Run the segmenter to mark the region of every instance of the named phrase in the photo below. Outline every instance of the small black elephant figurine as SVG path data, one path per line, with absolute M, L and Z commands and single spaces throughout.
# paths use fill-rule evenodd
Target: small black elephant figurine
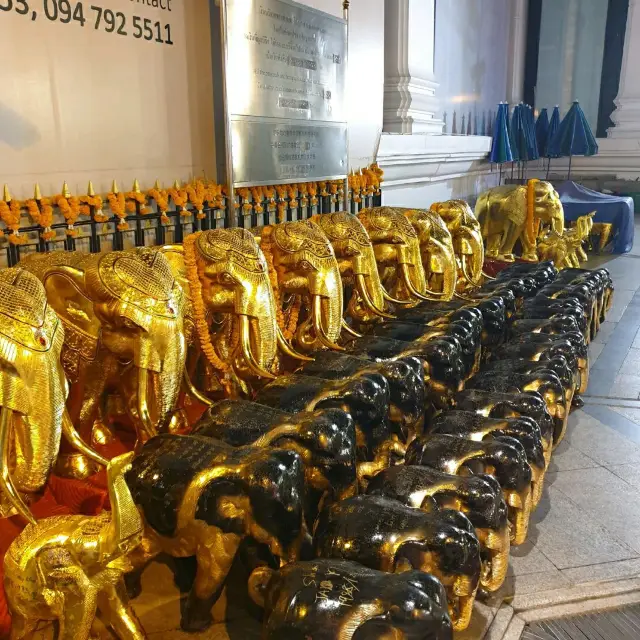
M 338 408 L 349 414 L 353 419 L 356 431 L 356 444 L 357 475 L 359 483 L 366 484 L 367 479 L 383 468 L 402 461 L 406 448 L 390 427 L 388 417 L 389 413 L 390 395 L 389 385 L 385 377 L 379 373 L 362 372 L 344 380 L 329 380 L 298 374 L 292 374 L 281 376 L 261 389 L 255 398 L 258 403 L 292 413 L 331 408 Z
M 554 421 L 547 408 L 546 402 L 538 392 L 512 393 L 502 393 L 486 391 L 475 389 L 470 389 L 459 393 L 456 397 L 455 405 L 457 409 L 474 412 L 487 417 L 504 418 L 509 418 L 525 416 L 533 419 L 538 424 L 544 441 L 554 438 Z
M 577 299 L 585 311 L 587 322 L 587 331 L 584 336 L 586 341 L 589 342 L 595 338 L 600 326 L 600 318 L 601 314 L 600 301 L 596 292 L 587 284 L 564 284 L 555 282 L 546 286 L 540 291 L 540 295 L 543 295 L 553 299 L 561 301 L 567 298 L 574 300 Z
M 464 387 L 464 376 L 461 345 L 456 338 L 448 336 L 437 337 L 424 343 L 417 342 L 413 343 L 368 335 L 362 338 L 354 340 L 348 344 L 348 350 L 351 354 L 377 362 L 393 361 L 399 358 L 416 357 L 421 361 L 423 369 L 423 377 L 427 392 L 427 401 L 439 409 L 451 407 L 455 393 Z
M 461 319 L 457 320 L 446 319 L 441 322 L 439 318 L 436 324 L 426 324 L 415 322 L 407 322 L 400 320 L 387 321 L 377 324 L 372 330 L 371 335 L 414 343 L 427 343 L 438 337 L 454 337 L 460 345 L 464 380 L 468 379 L 479 370 L 481 354 L 481 324 L 469 322 Z
M 494 392 L 517 392 L 535 391 L 539 393 L 545 401 L 548 409 L 554 420 L 554 445 L 559 444 L 565 436 L 570 407 L 567 401 L 564 388 L 559 378 L 553 371 L 548 369 L 537 371 L 531 374 L 521 373 L 497 373 L 493 371 L 483 371 L 466 384 L 471 389 L 479 389 Z
M 561 271 L 557 278 L 557 282 L 568 284 L 581 283 L 585 283 L 595 287 L 601 300 L 600 309 L 601 314 L 600 319 L 601 322 L 606 319 L 606 314 L 611 308 L 614 289 L 613 282 L 607 269 L 602 268 L 591 270 L 575 268 L 570 268 Z
M 535 318 L 515 320 L 509 327 L 509 335 L 514 336 L 523 334 L 538 333 L 546 335 L 554 335 L 561 336 L 566 333 L 571 332 L 580 332 L 580 328 L 574 317 L 566 315 L 556 315 L 549 318 Z
M 218 439 L 236 447 L 249 445 L 260 446 L 269 446 L 296 451 L 302 456 L 305 470 L 305 512 L 310 530 L 321 505 L 349 497 L 357 492 L 356 457 L 356 431 L 352 416 L 338 408 L 318 409 L 312 412 L 289 413 L 250 401 L 228 399 L 213 403 L 194 427 L 194 434 Z
M 130 557 L 134 567 L 139 568 L 162 552 L 177 558 L 196 556 L 197 568 L 195 580 L 183 609 L 181 626 L 184 630 L 195 631 L 206 629 L 212 622 L 211 609 L 221 594 L 229 571 L 242 541 L 249 537 L 266 547 L 277 560 L 284 562 L 298 560 L 303 543 L 308 539 L 303 513 L 305 483 L 303 462 L 298 454 L 292 451 L 266 447 L 233 447 L 208 437 L 163 434 L 149 440 L 136 457 L 125 477 L 135 503 L 142 512 L 145 524 L 143 543 Z
M 509 342 L 496 350 L 492 356 L 496 359 L 506 359 L 523 357 L 533 360 L 547 360 L 559 355 L 564 357 L 571 368 L 579 372 L 579 385 L 576 393 L 581 394 L 586 392 L 589 376 L 589 364 L 588 347 L 581 333 L 577 332 L 567 332 L 559 336 L 547 335 L 539 333 L 523 334 L 514 335 Z
M 251 576 L 249 582 L 250 592 L 255 602 L 264 608 L 263 640 L 281 640 L 311 638 L 315 640 L 334 640 L 338 638 L 351 638 L 359 640 L 378 640 L 382 638 L 401 638 L 405 640 L 453 640 L 453 630 L 447 607 L 447 599 L 445 589 L 436 577 L 422 571 L 414 570 L 396 574 L 382 572 L 351 561 L 318 558 L 312 561 L 292 563 L 284 566 L 278 571 L 265 567 L 258 568 Z
M 450 615 L 455 630 L 465 629 L 469 623 L 481 572 L 480 546 L 472 524 L 461 512 L 450 510 L 428 513 L 403 505 L 398 501 L 378 496 L 364 495 L 335 503 L 320 513 L 314 531 L 314 549 L 317 557 L 351 560 L 373 569 L 394 573 L 415 569 L 430 573 L 438 578 L 446 588 Z
M 473 525 L 481 546 L 482 568 L 480 586 L 487 591 L 493 592 L 499 589 L 506 577 L 509 561 L 510 541 L 507 506 L 500 485 L 494 477 L 487 475 L 455 476 L 426 466 L 398 465 L 382 471 L 373 478 L 367 488 L 367 494 L 383 496 L 397 500 L 408 506 L 430 512 L 446 509 L 455 509 L 465 514 Z
M 522 319 L 547 319 L 559 316 L 571 316 L 576 322 L 579 328 L 580 333 L 586 338 L 588 334 L 587 323 L 587 319 L 585 311 L 577 299 L 568 299 L 558 300 L 539 294 L 529 300 L 525 301 L 519 313 Z
M 557 375 L 565 391 L 565 398 L 567 406 L 571 406 L 574 394 L 577 390 L 580 382 L 580 375 L 578 370 L 571 367 L 564 356 L 558 355 L 554 357 L 543 361 L 532 361 L 525 358 L 519 358 L 499 360 L 490 360 L 483 368 L 483 373 L 487 374 L 490 372 L 500 375 L 512 373 L 532 375 L 538 373 L 543 374 L 550 371 Z
M 302 374 L 330 380 L 347 380 L 360 373 L 380 373 L 387 381 L 390 393 L 389 420 L 393 431 L 404 444 L 408 444 L 415 436 L 423 432 L 425 405 L 425 386 L 422 374 L 422 363 L 418 358 L 408 357 L 381 363 L 373 363 L 363 358 L 333 351 L 322 351 L 314 354 L 314 361 L 305 364 L 300 370 Z
M 429 432 L 433 434 L 443 434 L 461 437 L 476 441 L 480 441 L 496 436 L 510 436 L 521 443 L 525 451 L 532 475 L 532 509 L 536 508 L 542 495 L 545 474 L 550 461 L 553 443 L 552 439 L 543 439 L 539 426 L 532 418 L 525 417 L 511 418 L 489 418 L 473 412 L 454 410 L 439 415 L 432 421 Z
M 413 441 L 407 450 L 406 465 L 424 465 L 456 475 L 460 474 L 477 473 L 493 475 L 500 484 L 509 510 L 511 545 L 520 545 L 526 541 L 529 519 L 532 507 L 531 485 L 532 473 L 523 447 L 517 440 L 505 436 L 489 438 L 479 442 L 448 435 L 427 435 Z

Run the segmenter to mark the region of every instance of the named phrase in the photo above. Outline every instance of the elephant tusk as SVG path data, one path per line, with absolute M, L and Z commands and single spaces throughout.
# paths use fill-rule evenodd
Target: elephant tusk
M 0 489 L 7 498 L 9 502 L 23 518 L 32 524 L 36 524 L 36 520 L 21 497 L 14 484 L 10 474 L 9 453 L 11 449 L 10 444 L 12 410 L 4 406 L 0 410 L 0 445 L 1 449 L 0 454 Z
M 276 378 L 276 376 L 262 367 L 260 365 L 255 359 L 251 351 L 250 342 L 250 330 L 249 317 L 245 315 L 239 315 L 240 327 L 240 333 L 239 340 L 242 352 L 248 366 L 255 375 L 272 380 Z
M 288 356 L 303 362 L 313 362 L 314 358 L 304 355 L 296 351 L 288 342 L 282 333 L 282 331 L 278 325 L 277 330 L 277 340 L 278 346 L 283 353 Z
M 482 284 L 481 280 L 474 281 L 472 277 L 468 273 L 466 256 L 462 254 L 461 259 L 462 272 L 465 278 L 472 286 L 477 287 L 481 286 Z
M 138 440 L 136 443 L 136 449 L 137 451 L 140 443 L 140 434 L 144 437 L 142 444 L 156 435 L 157 431 L 152 419 L 149 407 L 148 392 L 148 379 L 149 371 L 145 369 L 138 369 L 138 414 L 142 426 L 141 433 L 138 434 Z
M 63 410 L 62 423 L 62 432 L 69 443 L 78 451 L 95 462 L 103 466 L 107 466 L 109 461 L 94 450 L 90 446 L 86 444 L 77 431 L 66 408 Z
M 428 292 L 433 297 L 430 297 L 421 293 L 416 289 L 411 281 L 407 263 L 403 263 L 401 266 L 401 272 L 404 284 L 412 295 L 420 300 L 427 301 L 433 301 L 434 296 L 436 298 L 442 297 L 445 293 Z
M 357 332 L 353 329 L 350 326 L 345 320 L 346 319 L 342 318 L 341 323 L 341 325 L 342 329 L 346 331 L 347 333 L 356 338 L 360 338 L 364 336 L 361 334 Z
M 208 407 L 212 406 L 213 402 L 199 391 L 194 385 L 185 366 L 183 373 L 183 380 L 187 393 L 192 396 L 198 401 Z
M 468 302 L 477 302 L 477 300 L 473 298 L 468 297 L 460 293 L 456 292 L 454 292 L 454 297 L 461 300 Z
M 262 435 L 252 443 L 252 446 L 257 447 L 262 447 L 271 446 L 277 440 L 282 437 L 299 434 L 299 426 L 291 424 L 283 424 Z
M 332 341 L 327 335 L 322 325 L 322 320 L 321 316 L 322 312 L 322 298 L 316 294 L 314 297 L 312 314 L 313 326 L 317 337 L 322 345 L 332 350 L 341 351 L 346 351 L 346 349 Z
M 395 316 L 384 311 L 376 306 L 368 291 L 364 274 L 356 274 L 356 287 L 358 292 L 362 298 L 364 303 L 368 310 L 372 312 L 373 314 L 386 319 L 395 319 Z M 384 296 L 384 289 L 383 294 Z
M 483 268 L 482 272 L 481 272 L 483 277 L 490 281 L 495 281 L 497 278 L 491 276 L 486 273 Z
M 382 291 L 384 300 L 388 302 L 394 304 L 401 305 L 401 306 L 414 304 L 414 300 L 400 300 L 392 297 L 388 293 L 383 287 Z

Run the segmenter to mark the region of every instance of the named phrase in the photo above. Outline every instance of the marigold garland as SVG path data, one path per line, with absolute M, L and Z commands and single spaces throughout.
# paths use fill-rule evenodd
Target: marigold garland
M 102 223 L 107 222 L 109 218 L 103 211 L 103 200 L 101 196 L 97 195 L 91 196 L 88 195 L 79 197 L 81 204 L 80 211 L 82 215 L 90 216 L 92 206 L 94 212 L 93 219 L 98 223 Z
M 148 196 L 156 202 L 157 209 L 160 214 L 160 219 L 162 224 L 168 224 L 170 220 L 167 214 L 169 207 L 169 203 L 167 191 L 162 189 L 158 189 L 154 187 L 147 192 Z
M 264 195 L 267 201 L 267 209 L 270 213 L 276 210 L 275 189 L 274 187 L 268 186 L 263 188 Z
M 21 204 L 17 199 L 12 199 L 10 203 L 0 200 L 0 219 L 12 233 L 8 237 L 9 242 L 15 245 L 24 244 L 27 240 L 25 236 L 20 236 L 19 232 L 21 209 Z
M 318 205 L 318 200 L 317 196 L 318 190 L 318 184 L 314 182 L 308 184 L 308 192 L 311 197 L 310 200 L 310 205 L 313 207 Z
M 197 232 L 186 237 L 183 243 L 186 274 L 188 280 L 196 330 L 202 351 L 216 374 L 227 395 L 230 395 L 231 387 L 231 366 L 220 359 L 216 352 L 211 339 L 210 330 L 206 318 L 206 312 L 196 254 L 195 244 L 201 232 Z
M 325 182 L 319 182 L 318 185 L 321 191 L 320 195 L 322 196 L 320 197 L 325 197 L 329 195 L 327 191 L 327 183 Z
M 259 186 L 259 187 L 251 187 L 251 192 L 255 213 L 259 214 L 263 213 L 264 209 L 262 202 L 264 198 L 264 192 L 263 188 Z
M 333 182 L 329 183 L 329 189 L 331 197 L 331 202 L 335 204 L 337 200 L 336 195 L 338 191 L 338 186 L 336 182 Z
M 215 183 L 210 183 L 207 189 L 207 194 L 206 199 L 209 203 L 214 209 L 219 209 L 223 208 L 222 186 Z
M 56 232 L 50 228 L 53 223 L 53 209 L 48 198 L 43 198 L 38 202 L 33 199 L 28 199 L 25 203 L 28 213 L 33 222 L 44 229 L 39 235 L 43 240 L 48 241 L 56 237 Z
M 140 214 L 145 215 L 151 211 L 146 207 L 147 201 L 146 194 L 138 191 L 131 191 L 126 193 L 126 210 L 132 213 L 136 213 L 137 209 L 136 204 L 137 202 L 140 206 Z
M 300 196 L 300 207 L 307 207 L 309 202 L 307 196 L 309 187 L 308 183 L 301 183 L 297 185 L 298 192 Z
M 125 212 L 126 204 L 124 193 L 119 193 L 115 194 L 110 192 L 107 196 L 111 212 L 118 218 L 119 222 L 117 225 L 117 229 L 121 231 L 128 230 L 129 226 L 126 220 L 126 210 Z
M 238 196 L 242 201 L 242 205 L 243 215 L 249 215 L 252 210 L 252 205 L 249 200 L 250 192 L 249 188 L 243 188 L 235 189 Z
M 286 202 L 285 198 L 287 190 L 284 185 L 276 185 L 275 188 L 278 197 L 277 212 L 278 222 L 283 222 L 285 218 L 286 212 Z
M 527 210 L 526 227 L 525 227 L 527 239 L 531 245 L 535 245 L 538 231 L 539 221 L 535 216 L 535 190 L 536 184 L 540 181 L 537 179 L 530 179 L 527 184 Z
M 290 184 L 286 186 L 286 192 L 289 199 L 289 204 L 290 208 L 297 208 L 299 205 L 297 198 L 297 184 Z
M 196 180 L 193 184 L 187 185 L 186 192 L 189 200 L 194 207 L 197 213 L 197 219 L 203 219 L 207 216 L 204 213 L 204 204 L 207 194 L 207 190 L 202 181 Z
M 78 231 L 73 227 L 80 214 L 80 201 L 78 197 L 74 196 L 65 197 L 64 195 L 57 195 L 53 197 L 53 203 L 57 206 L 64 217 L 67 224 L 66 235 L 70 237 L 77 237 Z M 41 199 L 41 206 L 50 206 L 47 204 L 43 205 L 46 199 Z

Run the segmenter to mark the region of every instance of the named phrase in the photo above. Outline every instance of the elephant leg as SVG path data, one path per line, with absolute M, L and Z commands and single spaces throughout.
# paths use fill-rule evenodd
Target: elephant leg
M 523 228 L 518 226 L 508 221 L 506 232 L 500 248 L 500 254 L 502 259 L 506 261 L 514 261 L 513 250 L 516 242 L 520 236 Z
M 58 640 L 89 640 L 91 628 L 96 613 L 97 603 L 97 591 L 93 588 L 86 591 L 70 592 L 65 592 L 63 605 L 59 614 L 59 629 Z
M 120 640 L 144 640 L 145 636 L 144 632 L 135 614 L 127 601 L 127 596 L 124 582 L 121 578 L 116 584 L 107 586 L 100 594 L 98 598 L 98 607 L 105 621 L 112 629 Z
M 11 620 L 11 625 L 10 640 L 26 640 L 26 638 L 31 637 L 31 635 L 37 626 L 39 620 L 25 617 L 19 613 L 12 613 Z
M 485 255 L 489 258 L 498 258 L 500 251 L 500 247 L 502 243 L 502 233 L 492 233 L 486 237 L 486 248 Z
M 197 567 L 195 582 L 182 608 L 181 628 L 185 631 L 193 632 L 206 630 L 212 623 L 213 619 L 211 609 L 222 592 L 227 575 L 231 569 L 237 548 L 237 543 L 232 554 L 225 549 L 226 553 L 220 553 L 221 548 L 214 544 L 201 544 L 196 551 Z

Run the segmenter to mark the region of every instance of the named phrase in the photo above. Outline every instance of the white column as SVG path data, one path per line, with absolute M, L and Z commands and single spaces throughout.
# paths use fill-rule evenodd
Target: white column
M 625 138 L 640 139 L 640 75 L 639 71 L 640 63 L 640 0 L 630 0 L 627 21 L 620 81 L 619 92 L 615 102 L 616 108 L 611 117 L 616 127 L 609 128 L 607 133 L 609 138 Z
M 385 70 L 383 131 L 393 133 L 442 133 L 444 123 L 436 118 L 438 103 L 435 93 L 438 86 L 434 76 L 435 12 L 435 0 L 385 0 L 385 36 L 384 40 Z
M 518 104 L 523 100 L 524 94 L 524 75 L 527 38 L 528 4 L 528 0 L 512 0 L 511 7 L 510 48 L 509 49 L 510 55 L 508 60 L 507 91 L 507 101 L 511 104 Z

